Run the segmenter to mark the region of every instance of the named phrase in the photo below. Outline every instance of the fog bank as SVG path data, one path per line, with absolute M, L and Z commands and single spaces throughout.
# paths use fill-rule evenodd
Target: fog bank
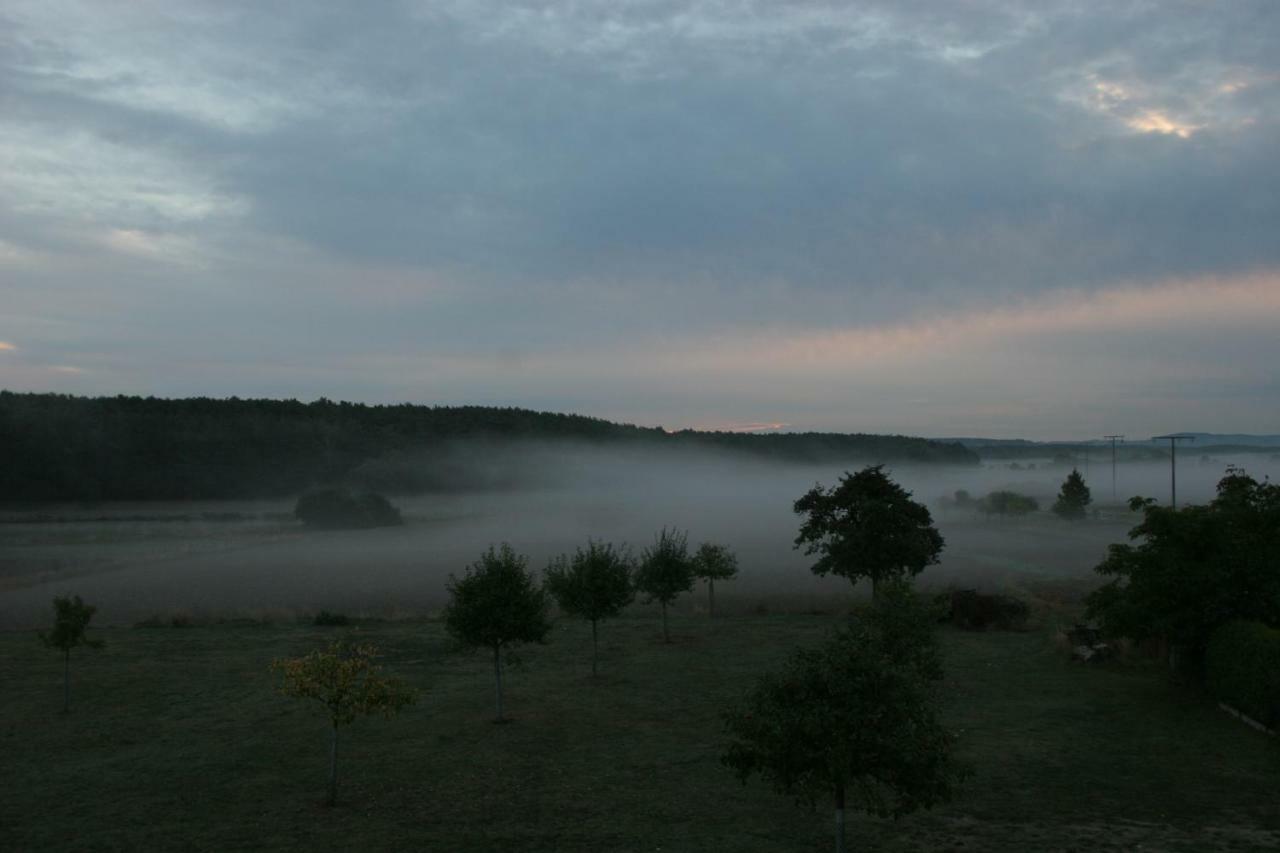
M 291 501 L 66 506 L 42 511 L 79 520 L 39 524 L 28 514 L 9 512 L 0 526 L 0 628 L 26 628 L 46 623 L 53 595 L 76 594 L 97 605 L 102 624 L 130 624 L 150 617 L 296 616 L 322 609 L 382 616 L 432 613 L 445 603 L 448 574 L 460 572 L 491 544 L 508 541 L 540 572 L 550 558 L 594 538 L 630 545 L 637 554 L 664 524 L 688 530 L 691 547 L 707 539 L 727 544 L 739 554 L 740 578 L 717 587 L 717 605 L 728 611 L 841 609 L 854 592 L 843 578 L 817 578 L 808 570 L 811 560 L 791 547 L 799 524 L 791 503 L 817 482 L 831 486 L 843 471 L 863 464 L 808 466 L 786 465 L 734 455 L 529 445 L 520 449 L 522 464 L 547 471 L 538 487 L 394 498 L 406 520 L 404 527 L 345 532 L 305 530 L 287 518 Z M 1100 517 L 1069 524 L 1046 512 L 1068 470 L 1044 460 L 1019 460 L 1017 470 L 1003 462 L 971 467 L 893 466 L 890 474 L 930 507 L 947 542 L 941 562 L 920 576 L 923 586 L 972 585 L 1025 591 L 1063 585 L 1085 588 L 1093 582 L 1092 568 L 1137 520 L 1121 503 L 1133 493 L 1168 500 L 1168 463 L 1126 463 L 1117 467 L 1118 501 L 1111 500 L 1111 465 L 1094 460 L 1086 474 Z M 1262 454 L 1203 460 L 1189 453 L 1178 463 L 1179 502 L 1207 501 L 1228 464 L 1240 464 L 1259 479 L 1280 469 L 1274 457 Z M 1043 511 L 1022 519 L 987 518 L 973 511 L 948 508 L 943 500 L 961 488 L 978 498 L 995 489 L 1012 489 L 1038 498 Z M 705 606 L 701 587 L 677 604 L 685 611 Z M 245 513 L 247 521 L 201 520 L 204 513 Z M 179 513 L 194 518 L 188 521 L 139 520 Z M 131 517 L 131 521 L 103 521 L 102 517 Z

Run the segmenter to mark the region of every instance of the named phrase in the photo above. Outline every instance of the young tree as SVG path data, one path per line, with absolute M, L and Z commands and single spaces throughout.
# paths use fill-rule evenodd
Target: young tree
M 586 549 L 578 548 L 572 557 L 563 555 L 554 560 L 546 571 L 544 585 L 563 613 L 590 621 L 592 632 L 592 676 L 596 677 L 598 669 L 598 621 L 617 616 L 636 597 L 632 582 L 632 561 L 625 549 L 615 550 L 611 544 L 588 541 Z
M 547 613 L 546 594 L 526 569 L 527 558 L 514 552 L 508 544 L 504 543 L 496 550 L 491 546 L 476 563 L 466 569 L 465 577 L 459 578 L 451 575 L 448 588 L 452 598 L 445 610 L 445 626 L 449 633 L 466 646 L 490 648 L 493 652 L 496 716 L 498 721 L 504 721 L 501 653 L 504 647 L 527 642 L 544 643 L 551 626 Z
M 87 627 L 96 611 L 96 607 L 85 604 L 79 596 L 69 597 L 54 597 L 53 602 L 55 621 L 52 630 L 48 632 L 40 632 L 39 636 L 45 645 L 62 651 L 64 659 L 64 700 L 63 713 L 69 713 L 69 662 L 71 649 L 81 645 L 96 649 L 102 648 L 104 644 L 102 640 L 90 640 L 84 635 Z
M 1091 493 L 1078 469 L 1073 469 L 1064 482 L 1052 508 L 1054 513 L 1065 519 L 1076 519 L 1085 517 L 1087 505 L 1091 502 Z
M 716 580 L 729 580 L 737 575 L 738 568 L 736 555 L 725 545 L 710 543 L 702 543 L 693 557 L 693 570 L 695 577 L 706 581 L 708 586 L 709 615 L 714 616 L 714 584 Z
M 731 741 L 721 760 L 743 780 L 758 773 L 780 791 L 813 808 L 819 799 L 833 798 L 837 852 L 845 851 L 845 810 L 847 805 L 880 816 L 898 816 L 948 800 L 965 772 L 951 759 L 954 736 L 941 725 L 934 685 L 942 673 L 934 641 L 930 614 L 896 583 L 893 592 L 876 601 L 871 616 L 834 635 L 821 648 L 796 650 L 782 672 L 763 675 L 738 709 L 723 716 Z
M 277 659 L 271 668 L 282 673 L 283 683 L 280 689 L 284 695 L 315 700 L 324 706 L 331 725 L 330 760 L 326 804 L 332 806 L 337 802 L 337 758 L 340 726 L 351 724 L 358 715 L 382 714 L 391 717 L 415 699 L 412 690 L 400 679 L 383 675 L 380 667 L 374 664 L 378 652 L 373 645 L 355 643 L 343 638 L 332 640 L 325 648 L 297 658 Z
M 933 526 L 929 508 L 910 499 L 912 495 L 886 476 L 882 465 L 873 465 L 851 475 L 846 472 L 837 486 L 825 491 L 819 484 L 794 503 L 794 512 L 805 517 L 794 545 L 820 557 L 811 569 L 817 575 L 838 574 L 855 583 L 862 578 L 869 578 L 876 594 L 881 581 L 915 575 L 936 561 L 945 544 L 943 538 Z
M 658 601 L 661 605 L 664 643 L 670 643 L 667 613 L 667 606 L 676 599 L 680 593 L 692 590 L 694 583 L 693 565 L 687 551 L 687 535 L 675 528 L 669 530 L 664 526 L 651 547 L 645 549 L 635 577 L 635 585 L 637 590 L 646 594 L 646 602 Z

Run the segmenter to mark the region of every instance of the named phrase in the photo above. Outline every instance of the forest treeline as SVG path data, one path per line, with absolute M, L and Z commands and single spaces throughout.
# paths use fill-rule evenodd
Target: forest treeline
M 793 463 L 850 463 L 857 461 L 975 464 L 978 456 L 960 445 L 901 436 L 821 433 L 750 434 L 637 427 L 586 416 L 482 406 L 371 405 L 324 400 L 307 403 L 292 400 L 76 396 L 0 391 L 0 501 L 227 499 L 288 496 L 318 484 L 358 481 L 361 473 L 405 462 L 430 469 L 434 453 L 441 459 L 437 475 L 403 478 L 403 490 L 456 490 L 486 485 L 470 481 L 467 466 L 443 459 L 445 450 L 472 442 L 505 446 L 522 441 L 575 443 L 603 447 L 700 448 L 733 451 Z

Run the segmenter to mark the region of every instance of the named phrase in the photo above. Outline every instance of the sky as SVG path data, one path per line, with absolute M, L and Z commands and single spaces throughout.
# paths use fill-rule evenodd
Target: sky
M 1179 431 L 1280 433 L 1280 3 L 1260 2 L 781 2 L 777 0 L 502 2 L 447 0 L 364 3 L 0 0 L 0 389 L 102 395 L 223 396 L 525 406 L 670 428 L 807 429 L 957 436 L 1072 438 Z

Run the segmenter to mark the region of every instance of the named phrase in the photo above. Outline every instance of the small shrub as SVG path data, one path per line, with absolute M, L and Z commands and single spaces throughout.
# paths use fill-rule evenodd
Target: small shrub
M 991 629 L 1004 630 L 1019 630 L 1025 627 L 1029 612 L 1027 604 L 1019 599 L 1009 596 L 997 594 L 984 594 L 972 589 L 962 589 L 944 593 L 938 597 L 941 605 L 941 619 L 965 630 L 983 631 Z
M 357 529 L 401 525 L 403 521 L 400 511 L 383 496 L 372 492 L 358 493 L 335 487 L 325 487 L 312 490 L 302 495 L 295 506 L 294 515 L 307 526 L 324 529 Z
M 1209 689 L 1216 698 L 1272 729 L 1280 727 L 1280 630 L 1272 629 L 1259 622 L 1236 620 L 1213 632 L 1206 652 L 1205 669 Z
M 345 614 L 332 612 L 326 610 L 322 610 L 313 618 L 313 625 L 318 626 L 344 626 L 348 625 L 350 620 Z

